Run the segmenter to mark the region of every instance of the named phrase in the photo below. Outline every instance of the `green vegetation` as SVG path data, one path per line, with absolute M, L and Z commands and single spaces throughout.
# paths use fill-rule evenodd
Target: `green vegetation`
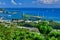
M 44 34 L 48 34 L 49 32 L 53 30 L 53 28 L 52 27 L 48 25 L 48 23 L 43 21 L 43 22 L 40 23 L 42 24 L 38 24 L 35 26 L 39 29 L 40 33 Z
M 55 22 L 52 20 L 50 20 L 49 23 L 49 25 L 56 29 L 60 29 L 60 23 L 56 22 Z
M 60 31 L 53 29 L 45 20 L 39 23 L 25 23 L 20 25 L 24 26 L 28 25 L 26 26 L 32 26 L 36 27 L 39 31 L 39 32 L 30 31 L 29 29 L 22 28 L 18 28 L 17 25 L 16 25 L 13 23 L 9 25 L 11 27 L 6 27 L 5 25 L 7 24 L 1 23 L 0 26 L 0 40 L 60 40 Z M 22 21 L 22 23 L 23 23 L 23 22 Z
M 60 40 L 60 30 L 53 29 L 50 25 L 49 27 L 49 24 L 47 22 L 43 21 L 43 22 L 40 23 L 42 24 L 37 24 L 36 26 L 39 30 L 41 34 L 45 37 L 46 40 Z
M 58 39 L 56 40 L 60 40 L 60 31 L 54 30 L 55 31 L 51 31 L 48 35 L 51 39 L 53 37 L 57 39 L 54 40 Z
M 0 24 L 0 40 L 45 40 L 42 35 L 42 34 L 34 32 L 32 32 L 27 29 L 24 29 L 16 28 L 12 23 L 10 28 L 5 27 L 5 24 Z

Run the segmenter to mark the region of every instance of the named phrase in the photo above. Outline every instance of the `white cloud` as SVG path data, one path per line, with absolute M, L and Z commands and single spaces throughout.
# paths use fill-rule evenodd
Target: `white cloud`
M 11 3 L 15 5 L 17 5 L 17 3 L 13 0 L 11 0 Z
M 59 1 L 60 0 L 38 0 L 38 2 L 40 2 L 44 4 L 53 4 Z
M 22 5 L 22 3 L 20 2 L 18 3 L 14 1 L 16 0 L 11 0 L 11 3 L 15 5 Z
M 37 1 L 32 1 L 32 3 L 37 3 L 48 4 L 54 4 L 58 2 L 59 1 L 60 1 L 60 0 L 36 0 Z

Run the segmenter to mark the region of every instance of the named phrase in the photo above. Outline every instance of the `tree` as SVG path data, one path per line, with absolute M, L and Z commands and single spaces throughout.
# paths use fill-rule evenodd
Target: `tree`
M 56 30 L 52 31 L 48 34 L 49 37 L 53 37 L 54 35 L 55 38 L 59 38 L 60 36 L 60 31 Z
M 41 23 L 36 25 L 37 28 L 39 29 L 40 33 L 44 34 L 48 34 L 49 32 L 53 30 L 54 29 L 50 26 L 48 24 L 46 21 L 45 21 L 41 22 Z
M 49 40 L 59 40 L 53 36 L 54 37 L 49 38 Z

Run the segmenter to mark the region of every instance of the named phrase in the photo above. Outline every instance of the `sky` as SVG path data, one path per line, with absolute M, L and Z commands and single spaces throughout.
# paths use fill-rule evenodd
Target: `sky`
M 60 8 L 60 0 L 0 0 L 0 8 Z

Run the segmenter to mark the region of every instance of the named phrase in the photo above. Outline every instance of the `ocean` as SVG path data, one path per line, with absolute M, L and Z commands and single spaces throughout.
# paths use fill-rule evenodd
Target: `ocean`
M 10 20 L 10 19 L 13 19 L 13 18 L 20 19 L 22 18 L 22 14 L 29 14 L 29 15 L 40 16 L 43 17 L 43 16 L 46 18 L 46 20 L 54 20 L 54 21 L 60 21 L 60 8 L 4 8 L 5 11 L 8 11 L 6 13 L 0 13 L 0 18 L 7 19 L 8 20 L 9 19 Z M 9 13 L 8 13 L 9 12 Z

